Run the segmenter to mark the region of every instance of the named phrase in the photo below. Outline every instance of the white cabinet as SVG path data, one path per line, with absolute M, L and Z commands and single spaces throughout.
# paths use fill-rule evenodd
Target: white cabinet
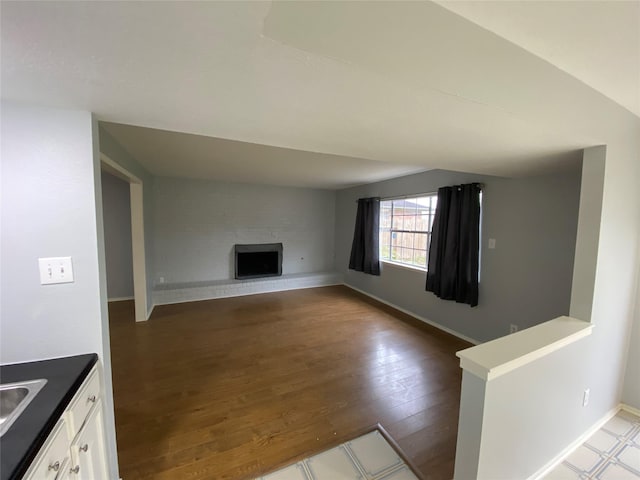
M 71 445 L 71 455 L 70 480 L 80 479 L 93 480 L 107 479 L 107 469 L 104 442 L 104 427 L 101 401 L 98 401 L 91 409 L 83 426 Z
M 59 420 L 24 477 L 25 480 L 108 480 L 101 395 L 102 391 L 96 365 L 91 371 Z
M 38 454 L 24 478 L 31 480 L 60 480 L 63 473 L 69 468 L 70 460 L 69 439 L 67 433 L 67 427 L 64 418 L 60 418 Z

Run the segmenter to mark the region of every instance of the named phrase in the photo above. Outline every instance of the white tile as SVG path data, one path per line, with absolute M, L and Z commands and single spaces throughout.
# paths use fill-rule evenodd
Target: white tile
M 572 470 L 565 464 L 560 464 L 546 476 L 545 475 L 544 480 L 580 480 L 580 476 L 576 471 Z
M 589 438 L 585 443 L 598 450 L 604 452 L 608 453 L 614 450 L 615 448 L 620 442 L 618 438 L 607 432 L 603 430 L 599 430 Z
M 638 480 L 640 477 L 620 466 L 612 463 L 609 463 L 597 477 L 600 480 Z
M 630 445 L 626 445 L 619 453 L 615 455 L 619 463 L 623 463 L 623 464 L 640 473 L 640 448 L 636 446 Z
M 631 423 L 633 423 L 638 426 L 639 424 L 640 426 L 640 417 L 629 412 L 623 410 L 618 413 L 618 416 L 620 416 L 625 419 Z
M 320 480 L 363 480 L 365 477 L 358 469 L 344 447 L 340 446 L 312 457 L 304 461 L 307 467 L 315 479 Z
M 583 445 L 573 452 L 565 461 L 569 463 L 577 469 L 587 473 L 591 473 L 601 464 L 603 460 L 599 454 L 589 449 Z
M 298 463 L 284 468 L 268 475 L 261 477 L 261 480 L 309 480 L 308 476 L 305 472 L 302 463 Z
M 387 442 L 377 430 L 347 443 L 349 449 L 368 475 L 375 475 L 395 466 L 402 464 L 402 461 L 393 448 Z
M 411 471 L 408 467 L 404 466 L 398 470 L 395 470 L 391 473 L 378 478 L 378 480 L 418 480 L 417 478 Z
M 615 416 L 602 428 L 618 435 L 626 435 L 634 428 L 634 424 L 626 419 L 618 415 Z

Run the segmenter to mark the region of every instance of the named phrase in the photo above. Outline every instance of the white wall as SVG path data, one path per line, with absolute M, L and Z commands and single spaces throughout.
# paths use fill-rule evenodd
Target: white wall
M 4 362 L 26 361 L 81 352 L 101 352 L 102 344 L 99 326 L 101 322 L 100 309 L 94 179 L 91 114 L 86 112 L 41 109 L 2 104 L 2 331 L 0 360 Z M 68 284 L 41 286 L 39 282 L 38 257 L 72 256 L 75 281 Z
M 154 187 L 154 228 L 156 284 L 161 276 L 168 284 L 230 279 L 234 277 L 233 262 L 233 244 L 283 242 L 283 274 L 332 271 L 334 263 L 334 234 L 335 192 L 323 190 L 226 183 L 211 181 L 156 177 Z
M 638 290 L 635 309 L 635 318 L 629 341 L 629 352 L 627 362 L 622 400 L 626 404 L 640 410 L 640 281 L 637 280 L 638 284 L 637 286 Z
M 132 251 L 130 190 L 129 183 L 103 171 L 101 176 L 103 213 L 105 241 L 106 269 L 107 281 L 107 292 L 109 300 L 121 298 L 132 298 L 134 293 L 133 284 L 133 274 Z
M 98 353 L 104 370 L 105 396 L 105 419 L 112 473 L 117 479 L 117 464 L 108 332 L 104 329 L 106 302 L 104 287 L 101 283 L 101 213 L 97 209 L 100 173 L 95 140 L 96 126 L 89 112 L 50 109 L 3 103 L 1 107 L 2 158 L 1 247 L 0 363 L 22 362 L 85 353 Z M 75 282 L 67 284 L 41 286 L 39 282 L 38 257 L 72 256 Z
M 508 334 L 512 323 L 523 329 L 569 312 L 580 185 L 580 167 L 576 165 L 565 171 L 552 175 L 513 179 L 435 170 L 339 191 L 336 206 L 336 268 L 344 274 L 346 283 L 474 340 L 483 342 Z M 411 194 L 436 192 L 439 187 L 470 182 L 484 182 L 483 198 L 479 305 L 475 307 L 442 300 L 425 290 L 426 273 L 383 263 L 380 278 L 347 269 L 355 220 L 357 198 L 372 196 L 390 197 Z M 496 239 L 496 249 L 487 249 L 489 237 Z
M 486 396 L 482 412 L 483 425 L 477 478 L 489 480 L 500 479 L 525 479 L 537 472 L 596 421 L 593 413 L 603 405 L 594 409 L 582 407 L 582 396 L 585 388 L 594 386 L 590 380 L 589 362 L 586 358 L 594 344 L 590 336 L 519 369 L 497 378 L 486 384 Z M 457 461 L 455 480 L 468 480 L 466 476 L 459 474 Z M 603 391 L 592 391 L 592 395 L 602 397 Z

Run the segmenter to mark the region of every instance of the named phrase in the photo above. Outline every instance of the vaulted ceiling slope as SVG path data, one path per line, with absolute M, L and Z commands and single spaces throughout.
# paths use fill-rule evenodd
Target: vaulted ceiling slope
M 578 149 L 607 141 L 591 120 L 595 114 L 623 124 L 638 118 L 595 90 L 597 82 L 586 84 L 546 61 L 543 54 L 528 51 L 434 2 L 1 2 L 1 74 L 3 99 L 90 110 L 102 121 L 190 134 L 194 144 L 185 145 L 186 137 L 178 135 L 167 139 L 163 154 L 140 145 L 142 139 L 162 132 L 126 131 L 126 127 L 106 127 L 155 174 L 217 178 L 224 172 L 236 181 L 271 182 L 257 166 L 273 166 L 279 184 L 335 188 L 433 167 L 500 175 L 523 175 L 555 168 L 575 157 Z M 602 21 L 602 31 L 622 35 L 621 45 L 635 40 L 609 22 Z M 546 6 L 539 17 L 554 16 L 554 10 Z M 638 69 L 631 61 L 631 70 L 622 69 L 613 78 Z M 262 151 L 260 145 L 289 149 Z M 515 2 L 501 2 L 507 12 Z M 243 148 L 228 140 L 253 144 Z M 580 9 L 575 7 L 576 21 L 580 21 Z M 216 138 L 198 140 L 194 135 Z
M 439 0 L 438 4 L 522 47 L 577 78 L 640 117 L 640 1 L 635 0 L 613 1 L 495 1 Z

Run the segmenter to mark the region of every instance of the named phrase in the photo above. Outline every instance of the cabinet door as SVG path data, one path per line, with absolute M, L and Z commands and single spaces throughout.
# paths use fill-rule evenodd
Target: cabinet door
M 71 451 L 72 463 L 69 472 L 69 480 L 108 480 L 106 461 L 106 455 L 104 439 L 104 427 L 101 401 L 97 401 L 91 410 L 80 431 L 71 446 Z
M 25 480 L 59 480 L 64 472 L 69 466 L 69 449 L 68 451 L 69 440 L 67 434 L 67 429 L 64 420 L 60 419 L 56 425 L 24 477 Z

